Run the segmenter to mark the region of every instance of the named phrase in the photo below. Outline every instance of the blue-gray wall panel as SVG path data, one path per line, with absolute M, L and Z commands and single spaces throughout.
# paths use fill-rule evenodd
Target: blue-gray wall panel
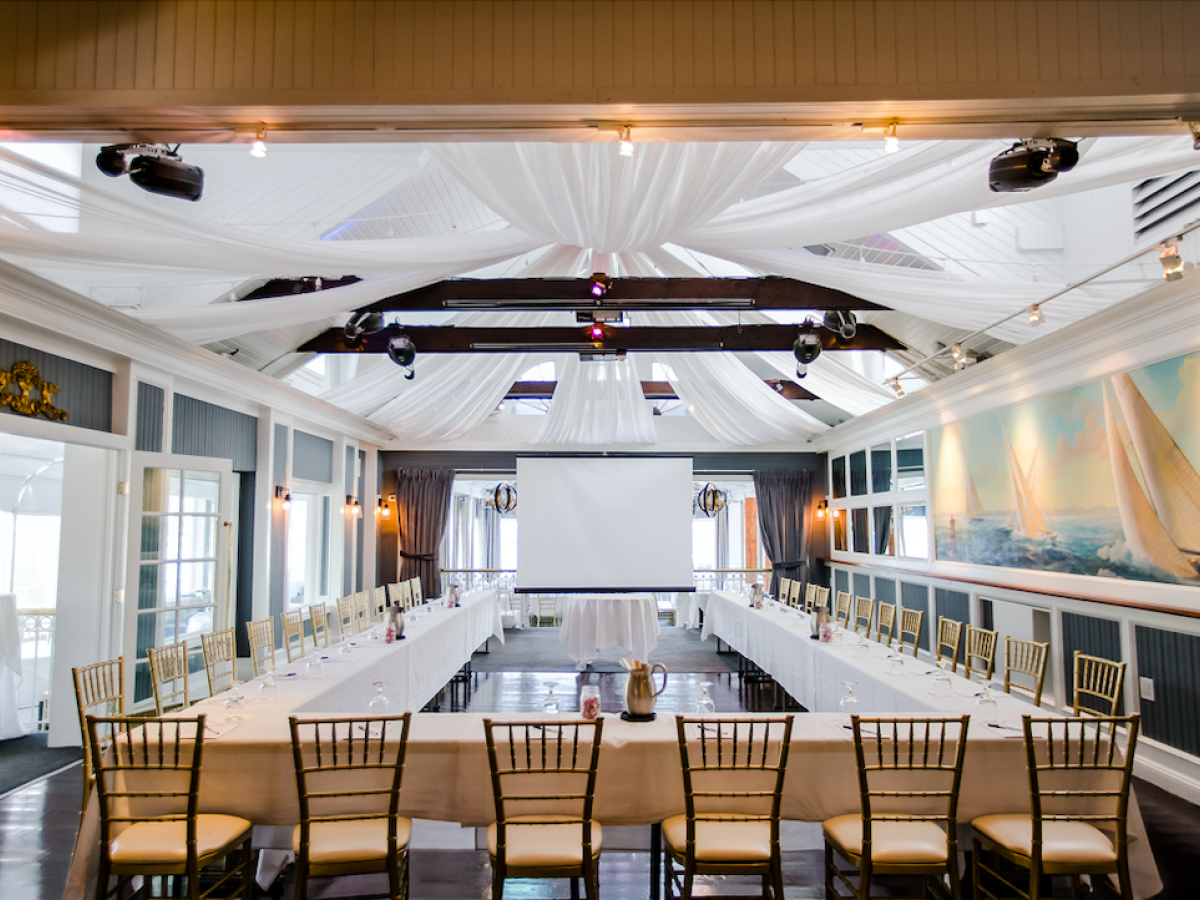
M 834 596 L 830 603 L 831 609 L 836 609 L 836 596 L 837 592 L 850 590 L 849 584 L 850 582 L 848 573 L 844 570 L 835 570 Z
M 966 624 L 970 622 L 970 599 L 967 593 L 940 588 L 935 588 L 936 616 L 953 619 Z
M 257 467 L 257 419 L 253 416 L 234 411 L 180 394 L 175 394 L 173 406 L 172 439 L 172 453 L 231 460 L 234 471 L 241 472 L 255 471 Z
M 333 480 L 333 455 L 334 445 L 332 441 L 297 430 L 293 434 L 293 454 L 292 477 L 325 484 L 331 484 Z
M 854 596 L 870 597 L 872 596 L 870 575 L 856 572 L 853 575 L 853 592 Z
M 158 453 L 162 451 L 165 404 L 165 392 L 163 388 L 139 381 L 137 391 L 135 450 Z
M 1155 701 L 1141 700 L 1142 726 L 1147 737 L 1193 755 L 1200 756 L 1200 666 L 1200 636 L 1137 625 L 1135 630 L 1139 675 L 1154 679 Z
M 875 590 L 875 597 L 878 603 L 896 603 L 896 582 L 890 579 L 876 577 L 874 582 Z
M 1064 612 L 1062 616 L 1063 667 L 1067 701 L 1071 702 L 1074 689 L 1074 651 L 1121 662 L 1120 633 L 1119 623 L 1115 620 Z
M 113 376 L 110 372 L 57 356 L 0 338 L 0 369 L 10 371 L 17 362 L 29 362 L 37 369 L 42 380 L 53 384 L 60 390 L 50 399 L 54 407 L 67 413 L 66 424 L 98 431 L 112 432 L 112 406 Z M 18 415 L 6 407 L 0 407 L 0 415 Z M 18 390 L 15 385 L 7 388 L 7 392 L 14 393 Z M 41 396 L 31 395 L 34 400 Z
M 274 442 L 271 479 L 272 484 L 271 499 L 272 518 L 271 523 L 270 579 L 269 608 L 271 616 L 277 616 L 285 609 L 287 513 L 274 498 L 274 487 L 287 485 L 287 466 L 289 443 L 289 428 L 277 423 L 274 427 Z M 276 628 L 277 637 L 282 629 Z
M 918 610 L 925 613 L 920 638 L 920 647 L 925 650 L 929 649 L 929 635 L 931 630 L 929 606 L 929 595 L 927 585 L 901 582 L 901 595 L 903 608 Z

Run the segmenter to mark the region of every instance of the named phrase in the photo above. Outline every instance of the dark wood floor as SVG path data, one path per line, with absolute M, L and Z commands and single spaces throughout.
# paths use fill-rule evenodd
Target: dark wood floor
M 0 799 L 0 900 L 60 900 L 78 823 L 81 769 L 75 766 Z M 579 686 L 598 683 L 604 710 L 620 710 L 624 675 L 556 673 L 480 673 L 446 691 L 441 708 L 496 712 L 539 711 L 547 682 L 555 682 L 564 714 L 577 710 Z M 1200 855 L 1200 810 L 1148 784 L 1138 783 L 1139 800 L 1166 889 L 1156 900 L 1192 900 L 1200 895 L 1194 884 Z M 486 854 L 480 851 L 420 849 L 412 851 L 411 895 L 419 900 L 459 900 L 490 897 L 490 876 Z M 791 699 L 779 696 L 772 686 L 743 680 L 737 673 L 721 676 L 671 673 L 659 707 L 663 712 L 692 711 L 702 681 L 712 681 L 711 693 L 720 712 L 769 710 Z M 601 862 L 601 893 L 605 900 L 647 900 L 651 864 L 646 852 L 606 851 Z M 805 849 L 785 851 L 784 877 L 787 900 L 823 897 L 821 852 L 810 842 Z M 512 881 L 504 893 L 511 900 L 568 896 L 567 882 Z M 736 890 L 745 893 L 750 884 L 731 884 L 722 879 L 710 879 L 698 886 L 697 894 L 716 895 Z M 271 890 L 277 896 L 292 897 L 293 885 L 290 868 Z M 374 888 L 374 882 L 364 879 L 361 884 L 338 883 L 339 892 Z

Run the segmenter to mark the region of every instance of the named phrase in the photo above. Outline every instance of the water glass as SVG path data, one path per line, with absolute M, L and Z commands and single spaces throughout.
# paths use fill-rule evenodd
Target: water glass
M 854 647 L 854 655 L 856 658 L 865 659 L 869 657 L 870 650 L 868 642 L 864 637 L 860 635 Z
M 272 673 L 268 673 L 258 686 L 260 700 L 269 702 L 278 698 L 278 686 L 274 678 Z
M 853 690 L 856 686 L 858 682 L 847 681 L 842 682 L 845 689 L 845 693 L 839 701 L 839 707 L 843 712 L 852 714 L 858 712 L 860 707 L 860 702 Z
M 976 698 L 977 717 L 982 722 L 995 722 L 998 715 L 998 705 L 996 697 L 992 692 L 992 682 L 985 682 L 982 691 Z
M 554 689 L 557 683 L 545 683 L 548 691 L 543 700 L 542 709 L 543 713 L 550 715 L 557 715 L 560 710 L 560 704 L 558 696 L 554 693 Z
M 952 683 L 949 671 L 949 664 L 944 660 L 938 664 L 938 669 L 934 680 L 933 695 L 937 697 L 948 697 L 952 695 Z
M 695 711 L 696 715 L 714 715 L 716 711 L 715 708 L 715 703 L 710 694 L 708 689 L 712 686 L 712 682 L 702 682 L 701 687 L 702 691 L 696 702 Z

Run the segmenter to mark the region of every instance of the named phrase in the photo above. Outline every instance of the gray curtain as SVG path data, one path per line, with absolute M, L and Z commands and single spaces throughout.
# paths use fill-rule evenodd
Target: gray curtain
M 398 470 L 396 484 L 399 566 L 399 581 L 420 577 L 424 596 L 433 598 L 442 596 L 442 588 L 438 550 L 446 525 L 455 471 L 449 469 L 435 470 Z
M 812 473 L 807 471 L 767 470 L 753 472 L 759 528 L 765 553 L 772 563 L 771 588 L 774 593 L 781 578 L 799 579 L 806 582 L 810 580 L 809 536 L 812 530 L 808 525 Z

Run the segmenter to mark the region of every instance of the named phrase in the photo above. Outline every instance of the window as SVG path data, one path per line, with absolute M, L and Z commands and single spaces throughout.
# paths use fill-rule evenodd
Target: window
M 832 494 L 835 499 L 845 498 L 846 494 L 846 457 L 837 457 L 832 460 Z
M 897 440 L 897 486 L 899 490 L 923 489 L 926 485 L 923 458 L 923 432 L 916 432 Z
M 872 493 L 886 493 L 892 491 L 892 461 L 891 442 L 874 446 L 871 451 Z
M 899 509 L 899 556 L 910 558 L 929 558 L 929 531 L 925 505 L 901 505 Z
M 290 508 L 287 512 L 287 606 L 293 608 L 324 602 L 329 598 L 329 555 L 331 499 L 328 495 L 298 488 L 291 492 L 292 498 Z
M 867 464 L 867 455 L 865 451 L 858 451 L 850 455 L 850 482 L 851 494 L 855 496 L 865 495 L 868 491 Z
M 851 536 L 853 551 L 857 553 L 870 553 L 869 517 L 867 508 L 856 508 L 851 511 Z

